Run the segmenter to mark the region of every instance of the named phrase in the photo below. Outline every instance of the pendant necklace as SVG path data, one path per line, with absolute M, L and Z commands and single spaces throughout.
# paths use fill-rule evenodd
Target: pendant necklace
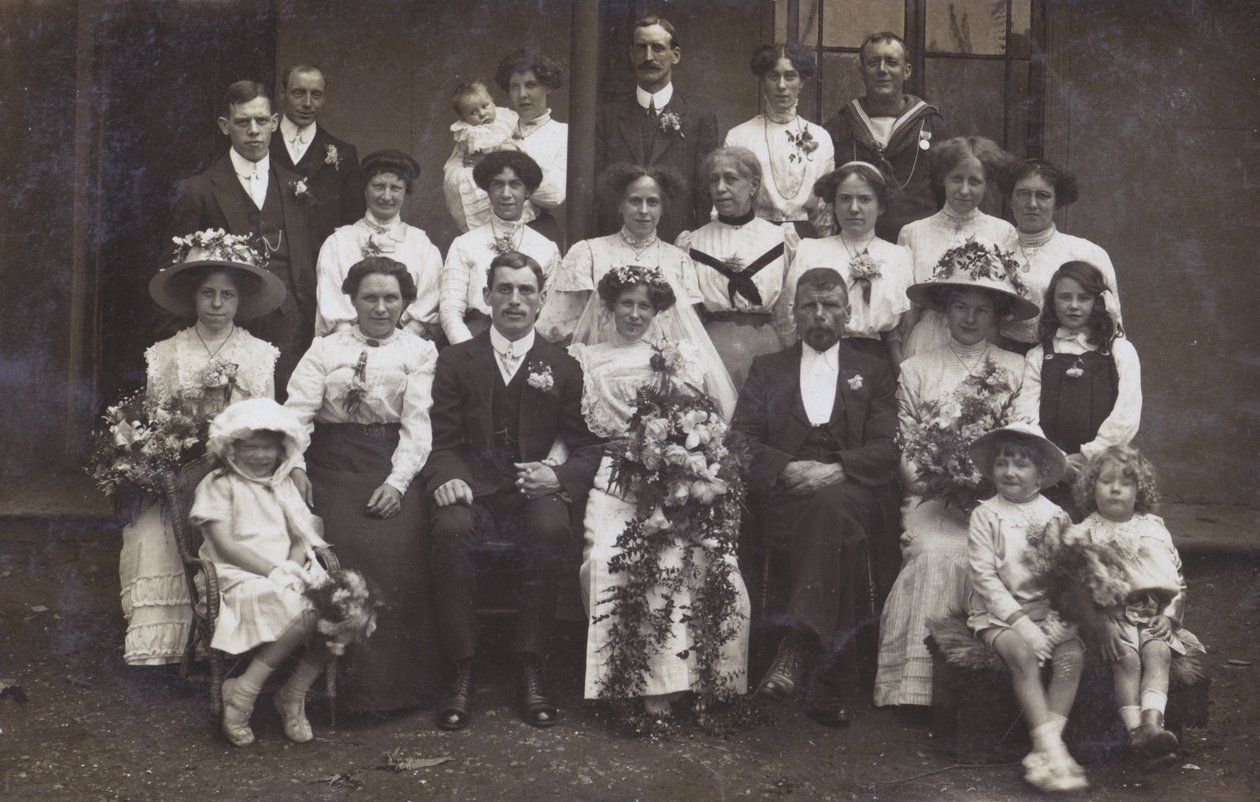
M 194 326 L 194 332 L 203 346 L 208 355 L 212 360 L 216 358 L 218 353 L 221 352 L 226 345 L 231 339 L 235 332 L 235 325 L 233 324 L 229 334 L 219 344 L 217 348 L 212 351 L 201 334 L 199 325 Z

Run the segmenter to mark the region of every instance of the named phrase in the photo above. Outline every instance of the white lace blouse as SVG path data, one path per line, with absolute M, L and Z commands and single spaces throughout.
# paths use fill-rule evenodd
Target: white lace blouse
M 173 398 L 191 402 L 222 394 L 221 388 L 212 377 L 211 373 L 223 374 L 218 365 L 236 370 L 230 401 L 261 397 L 274 398 L 274 368 L 280 352 L 269 343 L 257 338 L 238 326 L 212 359 L 193 326 L 149 347 L 145 353 L 147 372 L 146 393 L 151 400 L 162 402 Z M 228 404 L 215 404 L 220 409 Z
M 1021 245 L 1017 237 L 1012 247 L 1015 257 L 1021 264 L 1020 276 L 1030 292 L 1029 299 L 1039 307 L 1043 306 L 1044 294 L 1053 275 L 1062 264 L 1071 261 L 1085 261 L 1097 267 L 1114 296 L 1115 310 L 1119 316 L 1120 308 L 1115 270 L 1107 253 L 1099 246 L 1085 239 L 1056 231 L 1042 246 Z M 1030 343 L 1036 342 L 1038 318 L 1023 321 L 1007 321 L 1001 325 L 1001 334 L 1021 342 Z
M 551 277 L 561 260 L 556 244 L 519 221 L 509 222 L 492 217 L 491 221 L 459 236 L 452 242 L 442 269 L 439 318 L 448 341 L 453 345 L 472 339 L 472 333 L 463 320 L 469 309 L 489 315 L 490 311 L 481 291 L 486 287 L 486 273 L 492 260 L 503 250 L 517 251 L 533 258 L 542 268 L 545 276 Z
M 401 423 L 400 439 L 392 458 L 392 470 L 385 481 L 402 494 L 426 462 L 432 448 L 430 412 L 432 405 L 432 389 L 437 353 L 432 343 L 405 331 L 397 331 L 373 348 L 358 326 L 315 339 L 297 366 L 288 384 L 288 399 L 285 404 L 310 431 L 314 423 Z M 356 367 L 364 353 L 367 357 L 362 381 L 363 396 L 353 413 L 348 409 L 348 399 L 355 382 Z
M 362 219 L 351 225 L 339 227 L 325 241 L 320 251 L 317 266 L 317 307 L 315 329 L 316 336 L 323 336 L 335 330 L 352 327 L 357 316 L 349 296 L 341 291 L 342 284 L 351 267 L 369 255 L 385 256 L 404 263 L 417 287 L 417 298 L 403 313 L 402 321 L 405 327 L 412 323 L 434 324 L 438 322 L 438 304 L 442 267 L 442 254 L 423 230 L 396 220 L 382 231 Z
M 786 124 L 771 121 L 761 113 L 753 118 L 732 128 L 725 137 L 724 147 L 738 146 L 749 149 L 757 156 L 764 173 L 761 188 L 754 203 L 757 216 L 772 221 L 811 221 L 819 232 L 828 233 L 833 229 L 834 221 L 828 205 L 812 193 L 815 181 L 835 169 L 835 156 L 832 138 L 823 127 L 798 117 Z
M 793 336 L 795 332 L 793 313 L 796 285 L 801 274 L 812 268 L 827 267 L 838 271 L 849 286 L 850 317 L 845 329 L 845 336 L 879 339 L 882 333 L 896 328 L 902 316 L 911 306 L 905 291 L 912 281 L 913 270 L 910 250 L 875 237 L 867 247 L 852 255 L 840 235 L 820 239 L 802 239 L 796 250 L 783 291 L 789 320 L 793 323 Z M 854 279 L 850 267 L 851 260 L 866 252 L 879 270 L 879 277 L 870 279 L 869 304 L 862 283 Z
M 606 438 L 624 435 L 628 424 L 636 410 L 636 399 L 639 388 L 657 380 L 658 374 L 651 367 L 651 358 L 656 352 L 652 345 L 640 339 L 632 344 L 615 335 L 615 340 L 594 345 L 574 344 L 567 349 L 582 367 L 584 384 L 582 399 L 582 411 L 588 427 L 593 434 Z M 695 387 L 700 387 L 703 377 L 696 367 L 689 343 L 678 343 L 677 347 L 682 357 L 681 373 L 677 378 Z

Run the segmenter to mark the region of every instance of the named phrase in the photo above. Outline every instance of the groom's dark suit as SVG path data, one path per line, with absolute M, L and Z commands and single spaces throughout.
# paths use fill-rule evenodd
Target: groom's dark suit
M 854 598 L 863 567 L 857 558 L 868 531 L 879 524 L 879 510 L 874 489 L 894 479 L 898 461 L 894 438 L 897 428 L 895 384 L 887 364 L 840 344 L 834 406 L 829 424 L 815 427 L 808 420 L 800 390 L 801 343 L 787 349 L 755 359 L 740 394 L 732 426 L 749 437 L 753 455 L 750 481 L 764 538 L 791 549 L 792 584 L 786 616 L 812 630 L 826 649 L 836 636 L 850 634 L 854 626 Z M 846 479 L 805 496 L 789 495 L 779 476 L 788 463 L 799 459 L 842 465 Z
M 310 244 L 316 259 L 324 241 L 338 226 L 351 224 L 363 216 L 365 209 L 365 198 L 359 172 L 359 159 L 355 146 L 333 136 L 321 125 L 317 125 L 315 136 L 296 165 L 292 160 L 279 127 L 273 134 L 269 151 L 272 158 L 282 167 L 307 179 L 313 202 L 307 205 L 311 232 Z
M 240 322 L 252 333 L 276 346 L 282 352 L 276 367 L 275 383 L 278 396 L 283 399 L 289 376 L 309 346 L 313 336 L 316 295 L 315 267 L 306 211 L 293 193 L 292 183 L 299 179 L 271 158 L 266 197 L 261 211 L 242 187 L 229 155 L 225 153 L 207 170 L 180 183 L 172 213 L 171 236 L 182 236 L 208 228 L 220 228 L 233 235 L 259 234 L 269 251 L 268 269 L 279 277 L 289 293 L 281 308 L 256 320 Z
M 431 564 L 441 626 L 453 658 L 460 661 L 476 654 L 475 581 L 470 549 L 483 537 L 512 540 L 524 547 L 524 579 L 514 650 L 545 657 L 556 600 L 557 573 L 569 535 L 569 503 L 586 497 L 601 455 L 598 439 L 588 430 L 581 411 L 582 373 L 577 361 L 538 335 L 510 383 L 504 384 L 487 331 L 464 343 L 447 347 L 439 355 L 433 389 L 432 426 L 435 446 L 422 475 L 430 494 L 452 479 L 462 479 L 473 489 L 474 504 L 434 507 Z M 558 435 L 568 444 L 572 457 L 554 470 L 564 492 L 529 500 L 517 490 L 514 464 L 544 460 Z
M 596 126 L 596 169 L 599 176 L 607 166 L 621 162 L 633 163 L 646 167 L 666 167 L 688 183 L 687 190 L 672 203 L 667 203 L 658 227 L 658 235 L 671 244 L 682 230 L 692 230 L 709 221 L 710 203 L 706 177 L 699 172 L 703 159 L 719 145 L 716 117 L 712 112 L 687 101 L 676 89 L 669 103 L 656 118 L 638 104 L 635 94 L 603 105 L 599 110 Z M 602 208 L 599 222 L 601 235 L 615 233 L 622 224 L 620 216 Z M 661 119 L 671 114 L 677 116 L 681 131 L 661 130 Z

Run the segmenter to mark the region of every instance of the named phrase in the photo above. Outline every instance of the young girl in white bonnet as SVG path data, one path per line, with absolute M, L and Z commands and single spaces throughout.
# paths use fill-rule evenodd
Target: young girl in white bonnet
M 197 489 L 189 521 L 200 529 L 204 539 L 199 556 L 214 563 L 221 597 L 219 614 L 210 646 L 234 656 L 260 647 L 241 676 L 224 681 L 222 729 L 230 742 L 241 747 L 255 742 L 249 722 L 257 696 L 276 667 L 290 654 L 299 654 L 296 668 L 274 698 L 288 739 L 306 743 L 314 738 L 304 711 L 305 694 L 329 658 L 320 640 L 311 638 L 317 616 L 302 592 L 327 576 L 315 560 L 314 548 L 327 545 L 322 536 L 322 521 L 310 512 L 290 473 L 308 443 L 306 432 L 292 412 L 266 397 L 234 403 L 216 417 L 210 427 L 208 448 L 223 464 L 206 476 Z

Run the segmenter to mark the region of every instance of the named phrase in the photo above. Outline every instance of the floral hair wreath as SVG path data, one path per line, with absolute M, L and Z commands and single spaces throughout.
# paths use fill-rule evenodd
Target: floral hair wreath
M 265 269 L 267 261 L 258 235 L 232 235 L 221 229 L 207 229 L 184 236 L 172 238 L 173 245 L 171 265 L 182 264 L 194 251 L 198 251 L 199 260 L 231 262 L 246 264 Z
M 654 266 L 648 267 L 636 265 L 625 265 L 612 268 L 611 272 L 615 281 L 623 287 L 645 284 L 650 288 L 658 291 L 673 290 L 660 268 Z

